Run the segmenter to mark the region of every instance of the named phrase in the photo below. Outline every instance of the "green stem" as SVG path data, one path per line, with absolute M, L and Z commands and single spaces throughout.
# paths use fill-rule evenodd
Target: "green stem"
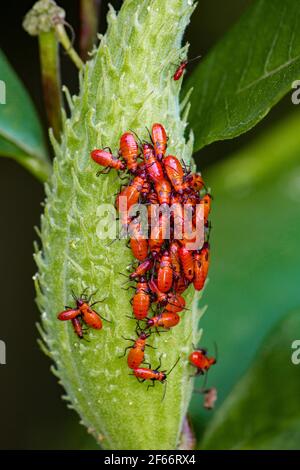
M 101 0 L 80 0 L 80 17 L 81 21 L 80 34 L 80 47 L 81 57 L 85 62 L 89 57 L 89 53 L 92 49 L 97 39 L 97 36 L 99 19 L 101 3 Z
M 43 89 L 46 111 L 50 127 L 52 127 L 55 138 L 60 140 L 60 135 L 62 128 L 62 121 L 61 110 L 63 106 L 62 103 L 61 84 L 60 75 L 60 67 L 58 53 L 58 42 L 54 30 L 53 30 L 39 34 L 39 49 L 41 69 Z
M 63 24 L 64 23 L 59 23 L 55 24 L 55 30 L 57 38 L 64 48 L 66 52 L 70 58 L 79 70 L 83 67 L 83 63 L 76 51 L 75 51 Z

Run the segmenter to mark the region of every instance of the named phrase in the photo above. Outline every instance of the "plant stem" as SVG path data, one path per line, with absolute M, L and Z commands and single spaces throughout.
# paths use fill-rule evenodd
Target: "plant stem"
M 79 70 L 83 67 L 83 63 L 79 56 L 73 47 L 71 42 L 67 34 L 63 23 L 58 23 L 54 25 L 55 29 L 55 30 L 57 38 L 64 48 L 66 52 L 69 56 L 70 58 Z
M 58 52 L 58 42 L 54 30 L 47 32 L 39 33 L 39 49 L 41 68 L 42 79 L 44 98 L 46 111 L 49 124 L 53 129 L 53 132 L 56 139 L 60 140 L 60 133 L 62 129 L 62 118 L 61 114 L 62 104 L 61 83 L 60 74 L 60 68 Z
M 80 36 L 80 52 L 81 58 L 85 61 L 89 58 L 88 53 L 92 48 L 96 41 L 98 28 L 100 10 L 101 6 L 101 0 L 80 0 L 80 17 L 81 21 Z

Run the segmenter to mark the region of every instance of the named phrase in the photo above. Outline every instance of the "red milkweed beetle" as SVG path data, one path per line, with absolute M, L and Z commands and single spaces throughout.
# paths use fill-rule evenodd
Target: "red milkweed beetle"
M 151 253 L 153 259 L 157 259 L 159 256 L 162 246 L 164 243 L 166 238 L 167 230 L 168 218 L 166 214 L 160 214 L 157 225 L 156 223 L 151 225 L 151 229 L 149 241 L 149 249 Z
M 185 181 L 184 186 L 186 190 L 193 190 L 197 192 L 201 191 L 204 188 L 206 188 L 204 181 L 200 173 L 190 173 L 185 176 Z
M 173 76 L 173 80 L 176 81 L 178 81 L 181 77 L 182 76 L 185 69 L 189 63 L 200 58 L 202 56 L 200 55 L 197 56 L 189 60 L 182 60 L 175 72 Z
M 208 357 L 207 354 L 207 350 L 202 348 L 197 349 L 193 346 L 194 351 L 190 353 L 189 357 L 189 361 L 193 366 L 197 368 L 196 374 L 194 375 L 203 375 L 208 372 L 212 365 L 216 364 L 217 362 L 217 348 L 215 344 L 216 353 L 216 357 Z
M 161 258 L 159 262 L 159 266 L 157 276 L 157 286 L 159 290 L 160 291 L 164 293 L 168 292 L 171 289 L 173 281 L 173 273 L 172 262 L 171 257 L 169 251 L 166 250 L 162 255 Z
M 146 260 L 148 256 L 148 240 L 144 237 L 141 226 L 141 223 L 137 220 L 138 221 L 133 221 L 134 225 L 133 226 L 132 236 L 130 239 L 130 247 L 133 255 L 137 260 L 142 261 L 142 262 Z
M 157 332 L 159 327 L 160 327 L 164 328 L 168 330 L 171 328 L 176 326 L 180 321 L 180 316 L 175 312 L 171 312 L 165 311 L 155 316 L 146 319 L 146 328 L 156 328 Z
M 76 304 L 76 308 L 66 306 L 66 310 L 59 313 L 57 318 L 62 321 L 66 321 L 71 320 L 74 328 L 74 330 L 79 337 L 83 337 L 82 330 L 80 322 L 76 321 L 75 322 L 72 320 L 76 320 L 79 317 L 90 327 L 94 329 L 102 329 L 102 320 L 109 322 L 111 322 L 104 318 L 97 312 L 91 308 L 98 303 L 103 302 L 103 300 L 94 302 L 91 305 L 90 302 L 94 294 L 88 296 L 85 294 L 86 288 L 78 298 L 72 290 L 72 296 Z
M 180 260 L 178 250 L 179 252 L 179 246 L 176 240 L 172 241 L 170 245 L 169 252 L 171 258 L 171 262 L 173 271 L 173 276 L 175 280 L 176 280 L 180 279 L 181 275 Z
M 152 127 L 151 138 L 154 148 L 156 157 L 161 161 L 162 160 L 164 156 L 166 151 L 168 138 L 165 129 L 163 125 L 158 123 L 154 123 Z
M 159 290 L 154 280 L 152 278 L 148 284 L 151 290 L 156 297 L 156 300 L 161 306 L 165 306 L 165 311 L 173 313 L 178 313 L 185 309 L 186 302 L 184 298 L 179 294 L 170 292 L 168 293 L 164 293 Z
M 139 155 L 139 148 L 134 136 L 131 132 L 125 132 L 120 139 L 120 148 L 119 153 L 123 158 L 126 162 L 128 170 L 134 174 L 137 170 L 138 166 L 137 159 Z
M 148 380 L 152 382 L 152 384 L 147 386 L 147 391 L 150 387 L 154 387 L 157 381 L 165 385 L 162 400 L 163 401 L 165 397 L 166 392 L 167 378 L 173 370 L 181 358 L 179 357 L 169 371 L 164 370 L 160 372 L 161 364 L 161 360 L 162 354 L 159 359 L 159 364 L 156 369 L 152 369 L 151 366 L 148 368 L 139 368 L 133 369 L 133 374 L 129 374 L 135 376 L 140 383 Z
M 175 279 L 174 285 L 174 289 L 177 295 L 178 294 L 182 294 L 189 286 L 191 282 L 187 279 L 186 279 L 184 275 L 182 275 L 177 279 Z
M 194 253 L 194 277 L 193 281 L 195 289 L 199 291 L 203 289 L 208 273 L 210 261 L 209 257 L 210 255 L 210 250 L 209 243 L 206 241 L 201 250 Z
M 142 262 L 136 267 L 134 272 L 129 275 L 130 280 L 138 278 L 141 276 L 145 275 L 146 273 L 147 272 L 152 269 L 153 265 L 153 260 L 149 259 L 146 259 L 146 260 Z
M 151 336 L 151 333 L 147 333 L 139 328 L 138 324 L 136 328 L 137 339 L 135 340 L 130 338 L 122 337 L 125 340 L 133 342 L 133 344 L 125 348 L 124 354 L 119 357 L 124 357 L 128 349 L 130 349 L 129 353 L 127 357 L 127 361 L 128 367 L 132 369 L 136 369 L 144 362 L 145 348 L 148 347 L 155 349 L 154 347 L 146 343 L 147 339 Z
M 104 173 L 108 173 L 111 169 L 122 170 L 126 168 L 125 164 L 113 155 L 110 149 L 107 150 L 110 150 L 109 152 L 104 149 L 96 149 L 91 152 L 91 158 L 97 163 L 102 166 L 106 167 L 106 169 L 101 171 L 97 172 L 97 176 Z
M 168 177 L 170 181 L 176 192 L 180 194 L 182 194 L 184 189 L 184 185 L 183 181 L 184 175 L 184 171 L 180 162 L 177 157 L 176 157 L 172 155 L 168 155 L 168 156 L 164 158 L 163 163 L 165 169 Z
M 162 180 L 155 183 L 155 190 L 157 194 L 159 204 L 161 205 L 165 204 L 168 205 L 170 204 L 171 192 L 171 186 L 168 180 L 164 178 Z
M 186 246 L 181 246 L 179 249 L 179 255 L 183 270 L 185 277 L 190 281 L 192 281 L 194 276 L 194 265 L 193 252 L 185 247 Z
M 151 304 L 151 292 L 148 285 L 147 278 L 141 277 L 136 287 L 136 291 L 131 301 L 134 315 L 137 320 L 141 320 L 147 317 L 148 312 Z
M 163 169 L 155 154 L 154 149 L 152 145 L 148 143 L 143 143 L 142 145 L 143 155 L 147 173 L 152 181 L 155 183 L 162 181 L 164 177 Z
M 80 339 L 83 339 L 84 337 L 84 335 L 82 326 L 80 318 L 76 317 L 71 320 L 74 330 L 74 331 Z
M 142 174 L 135 177 L 128 186 L 125 187 L 118 195 L 116 199 L 116 207 L 119 211 L 120 209 L 120 198 L 122 197 L 126 203 L 126 209 L 128 212 L 131 207 L 139 202 L 139 199 L 143 190 L 144 185 L 145 181 L 145 177 Z

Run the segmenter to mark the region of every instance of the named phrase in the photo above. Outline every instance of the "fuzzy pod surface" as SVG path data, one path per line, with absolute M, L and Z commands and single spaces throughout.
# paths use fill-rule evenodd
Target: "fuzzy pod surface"
M 38 272 L 35 278 L 38 304 L 42 314 L 41 332 L 45 349 L 55 363 L 55 373 L 66 391 L 70 406 L 80 415 L 81 421 L 95 437 L 104 449 L 175 449 L 178 443 L 182 424 L 192 392 L 191 371 L 186 361 L 193 342 L 197 344 L 199 311 L 184 311 L 180 324 L 170 332 L 159 335 L 152 335 L 148 342 L 158 349 L 146 351 L 146 358 L 155 368 L 161 355 L 162 369 L 168 370 L 180 356 L 180 361 L 169 377 L 165 398 L 162 402 L 163 386 L 159 383 L 147 392 L 147 383 L 140 384 L 131 376 L 125 358 L 119 359 L 128 343 L 121 336 L 134 338 L 135 322 L 126 317 L 133 314 L 129 303 L 133 291 L 124 290 L 124 273 L 133 260 L 125 240 L 113 242 L 99 239 L 97 228 L 101 222 L 101 204 L 113 204 L 122 183 L 115 171 L 97 178 L 96 173 L 99 168 L 90 158 L 90 150 L 109 146 L 117 154 L 120 135 L 131 128 L 143 139 L 148 139 L 147 130 L 155 122 L 163 123 L 169 136 L 168 151 L 191 162 L 193 138 L 184 138 L 188 108 L 187 100 L 180 105 L 179 94 L 181 83 L 171 79 L 176 65 L 186 55 L 186 48 L 181 47 L 182 36 L 195 6 L 193 0 L 125 0 L 118 15 L 111 7 L 108 16 L 108 29 L 80 74 L 80 91 L 78 96 L 69 97 L 70 117 L 64 119 L 62 139 L 60 145 L 53 139 L 55 154 L 53 176 L 46 188 L 46 202 L 41 221 L 41 250 L 37 250 L 35 256 Z M 73 305 L 71 289 L 79 296 L 86 286 L 90 292 L 98 291 L 95 299 L 105 299 L 95 309 L 113 323 L 104 322 L 102 331 L 88 330 L 88 342 L 77 339 L 70 323 L 57 321 L 57 314 L 67 305 Z M 187 294 L 187 307 L 191 308 L 193 293 L 191 287 Z

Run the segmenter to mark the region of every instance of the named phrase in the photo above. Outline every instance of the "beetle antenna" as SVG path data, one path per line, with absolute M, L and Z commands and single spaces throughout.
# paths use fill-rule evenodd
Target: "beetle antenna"
M 216 362 L 218 361 L 218 349 L 216 341 L 214 341 L 215 356 Z
M 77 299 L 77 296 L 76 296 L 74 291 L 73 290 L 72 288 L 71 293 L 71 294 L 73 298 L 75 301 L 76 303 Z
M 166 394 L 167 386 L 167 382 L 165 382 L 164 385 L 164 389 L 162 398 L 161 402 L 163 402 Z
M 188 60 L 188 64 L 189 63 L 201 58 L 202 56 L 203 55 L 199 55 L 193 58 Z
M 171 373 L 178 363 L 180 359 L 180 356 L 179 356 L 174 364 L 167 374 L 168 375 Z
M 204 377 L 204 381 L 202 387 L 200 388 L 205 389 L 206 387 L 208 376 L 208 372 L 210 371 L 207 371 Z
M 148 133 L 150 139 L 153 145 L 154 145 L 154 144 L 150 131 L 148 127 L 146 125 L 146 129 Z
M 131 133 L 132 132 L 134 134 L 138 141 L 140 146 L 142 146 L 142 141 L 135 131 L 131 129 L 129 129 Z

